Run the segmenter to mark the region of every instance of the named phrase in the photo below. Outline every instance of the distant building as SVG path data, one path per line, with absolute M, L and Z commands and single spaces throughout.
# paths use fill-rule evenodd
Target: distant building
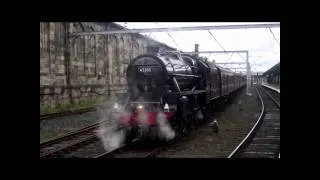
M 265 82 L 265 78 L 263 76 L 263 72 L 252 72 L 251 76 L 252 82 L 252 83 L 259 84 L 263 84 L 261 83 Z
M 263 75 L 266 79 L 266 82 L 269 84 L 273 84 L 280 85 L 280 61 L 279 63 L 275 65 L 271 68 L 265 72 L 264 71 Z

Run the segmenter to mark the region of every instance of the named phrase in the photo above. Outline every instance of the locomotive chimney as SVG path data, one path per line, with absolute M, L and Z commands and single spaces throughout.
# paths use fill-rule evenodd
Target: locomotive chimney
M 195 52 L 199 52 L 199 44 L 195 44 Z M 195 55 L 198 57 L 198 54 Z

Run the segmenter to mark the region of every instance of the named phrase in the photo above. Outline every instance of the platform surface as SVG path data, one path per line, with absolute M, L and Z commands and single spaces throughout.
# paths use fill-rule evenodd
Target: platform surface
M 272 84 L 263 84 L 261 85 L 271 89 L 276 91 L 276 92 L 280 93 L 280 85 Z

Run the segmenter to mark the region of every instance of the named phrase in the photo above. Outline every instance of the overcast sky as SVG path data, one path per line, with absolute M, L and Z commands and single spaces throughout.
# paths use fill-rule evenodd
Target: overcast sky
M 172 47 L 186 51 L 194 51 L 194 45 L 199 43 L 199 51 L 218 51 L 223 50 L 217 42 L 218 41 L 225 50 L 249 50 L 249 61 L 251 65 L 251 70 L 254 72 L 264 72 L 280 61 L 280 46 L 276 41 L 268 28 L 263 28 L 259 29 L 242 29 L 220 30 L 209 30 L 217 40 L 214 39 L 207 30 L 187 31 L 173 31 L 168 33 L 164 32 L 140 33 L 142 34 L 164 43 Z M 131 22 L 127 23 L 121 22 L 117 22 L 117 23 L 130 29 L 141 28 L 150 28 L 173 27 L 205 26 L 239 24 L 252 24 L 252 22 L 248 23 L 245 22 L 241 23 L 182 23 L 149 22 L 151 23 L 143 22 Z M 201 54 L 201 56 L 206 56 L 211 60 L 215 59 L 216 63 L 233 62 L 244 62 L 244 59 L 238 54 Z M 280 43 L 280 27 L 278 28 L 271 28 L 272 32 L 279 43 Z M 238 68 L 245 68 L 245 65 L 232 65 L 230 64 L 223 67 Z M 245 72 L 245 69 L 237 69 L 237 72 L 241 71 Z M 168 36 L 171 35 L 174 41 Z M 241 55 L 245 58 L 245 54 Z M 173 42 L 176 41 L 177 45 Z

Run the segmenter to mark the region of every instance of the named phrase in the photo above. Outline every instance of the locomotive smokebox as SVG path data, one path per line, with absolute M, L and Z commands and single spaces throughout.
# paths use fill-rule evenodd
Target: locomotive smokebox
M 150 55 L 143 55 L 145 56 L 140 56 L 133 60 L 128 67 L 127 72 L 127 79 L 130 89 L 133 100 L 138 101 L 159 101 L 159 95 L 163 90 L 167 74 L 164 67 L 165 67 L 161 61 L 155 57 Z

